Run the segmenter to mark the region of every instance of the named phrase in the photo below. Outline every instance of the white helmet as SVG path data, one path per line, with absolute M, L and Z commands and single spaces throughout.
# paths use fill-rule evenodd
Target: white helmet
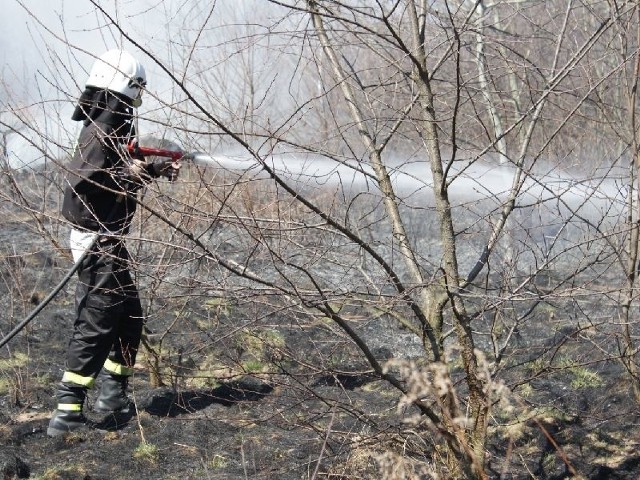
M 95 62 L 92 68 L 88 79 L 86 83 L 86 87 L 93 87 L 101 89 L 105 89 L 122 94 L 133 100 L 139 98 L 142 90 L 146 83 L 146 77 L 144 68 L 134 57 L 127 52 L 122 50 L 109 50 L 98 58 Z

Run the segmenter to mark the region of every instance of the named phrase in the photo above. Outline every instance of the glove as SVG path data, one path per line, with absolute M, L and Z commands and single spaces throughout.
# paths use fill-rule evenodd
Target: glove
M 128 172 L 131 177 L 138 179 L 146 183 L 150 180 L 150 175 L 148 169 L 149 165 L 143 160 L 135 158 L 131 158 L 128 167 Z
M 178 161 L 174 161 L 170 159 L 166 159 L 154 163 L 152 168 L 156 176 L 161 176 L 173 181 L 177 179 L 179 175 L 181 165 Z

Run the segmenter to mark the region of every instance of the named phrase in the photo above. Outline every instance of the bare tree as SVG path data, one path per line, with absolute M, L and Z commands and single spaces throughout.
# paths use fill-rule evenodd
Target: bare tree
M 456 1 L 398 0 L 394 1 L 272 0 L 239 8 L 227 2 L 193 2 L 168 13 L 177 31 L 160 46 L 129 27 L 119 9 L 91 1 L 105 35 L 138 50 L 159 78 L 160 91 L 151 89 L 140 123 L 155 135 L 212 154 L 209 163 L 188 166 L 182 183 L 150 187 L 143 196 L 134 236 L 142 285 L 146 286 L 148 315 L 147 358 L 156 384 L 171 384 L 176 388 L 252 374 L 285 387 L 294 405 L 316 402 L 320 413 L 303 421 L 323 442 L 314 476 L 337 466 L 322 462 L 329 446 L 338 457 L 362 444 L 377 454 L 382 472 L 392 458 L 435 478 L 488 478 L 496 471 L 509 472 L 520 452 L 513 426 L 534 425 L 550 442 L 560 464 L 571 472 L 580 473 L 543 423 L 551 417 L 534 382 L 560 373 L 597 378 L 596 366 L 622 361 L 638 395 L 634 316 L 638 234 L 636 92 L 638 72 L 638 15 L 636 2 Z M 395 415 L 378 406 L 370 412 L 347 394 L 329 394 L 313 381 L 344 382 L 374 378 L 399 399 Z M 62 220 L 39 202 L 55 197 L 57 176 L 45 175 L 45 195 L 26 195 L 20 206 L 47 220 L 42 230 L 54 242 Z M 13 108 L 1 112 L 44 135 L 43 150 L 54 141 L 46 128 Z M 626 193 L 611 188 L 611 175 L 624 160 L 633 165 L 622 177 Z M 52 35 L 78 63 L 82 47 Z M 56 88 L 73 99 L 71 81 L 64 73 Z M 65 159 L 46 153 L 57 174 L 65 171 Z M 291 346 L 282 332 L 296 332 L 304 340 Z M 531 470 L 533 461 L 523 454 L 517 462 L 522 470 Z M 620 325 L 611 325 L 610 313 L 619 312 Z M 613 337 L 620 340 L 617 352 L 606 343 Z M 598 148 L 584 145 L 597 132 Z M 343 413 L 345 429 L 332 429 Z M 605 310 L 598 299 L 612 302 Z

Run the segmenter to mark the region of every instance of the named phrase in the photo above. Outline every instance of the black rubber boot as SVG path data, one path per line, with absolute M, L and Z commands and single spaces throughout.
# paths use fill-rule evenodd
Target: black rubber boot
M 126 394 L 129 376 L 117 375 L 108 372 L 103 369 L 97 378 L 102 382 L 99 394 L 94 406 L 94 411 L 104 413 L 128 413 L 132 407 L 132 402 Z
M 58 405 L 57 409 L 51 419 L 47 431 L 47 435 L 53 437 L 80 430 L 86 429 L 89 427 L 87 418 L 83 414 L 82 409 L 86 394 L 87 388 L 71 384 L 61 383 L 57 393 Z

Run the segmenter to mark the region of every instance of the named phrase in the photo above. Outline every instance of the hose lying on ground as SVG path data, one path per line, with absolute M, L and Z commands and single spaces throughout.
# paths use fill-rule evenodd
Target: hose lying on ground
M 55 288 L 35 307 L 33 311 L 10 332 L 0 340 L 0 348 L 5 345 L 31 321 L 49 304 L 68 282 L 80 267 L 85 258 L 92 249 L 98 237 L 96 236 L 91 244 L 69 270 Z

